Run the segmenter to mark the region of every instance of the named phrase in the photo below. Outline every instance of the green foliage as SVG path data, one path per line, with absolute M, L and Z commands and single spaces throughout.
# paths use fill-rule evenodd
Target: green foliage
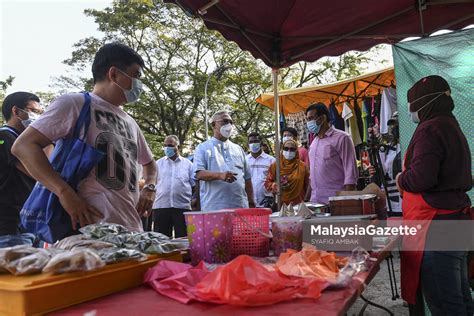
M 79 40 L 74 46 L 72 56 L 63 62 L 71 67 L 71 73 L 83 74 L 90 68 L 95 53 L 105 42 L 120 41 L 135 49 L 143 58 L 145 62 L 143 82 L 146 88 L 139 102 L 125 106 L 125 110 L 135 119 L 141 128 L 153 152 L 157 157 L 162 155 L 162 143 L 165 136 L 172 134 L 177 135 L 184 148 L 183 152 L 192 151 L 195 146 L 205 139 L 205 114 L 204 93 L 206 81 L 208 80 L 208 109 L 209 117 L 217 110 L 226 109 L 231 111 L 239 133 L 235 141 L 246 147 L 248 133 L 257 131 L 269 139 L 274 136 L 273 119 L 273 112 L 267 108 L 257 104 L 255 100 L 260 93 L 271 90 L 271 70 L 260 61 L 254 60 L 250 54 L 239 49 L 236 44 L 226 41 L 220 34 L 208 30 L 200 20 L 188 18 L 177 6 L 164 4 L 160 1 L 115 1 L 111 6 L 103 10 L 86 10 L 85 14 L 94 18 L 99 30 L 104 33 L 102 38 L 91 37 Z M 286 88 L 324 82 L 329 78 L 330 80 L 341 79 L 359 73 L 360 69 L 358 65 L 367 61 L 363 53 L 342 55 L 339 59 L 328 59 L 313 64 L 301 63 L 282 71 L 281 88 Z M 57 78 L 56 85 L 63 91 L 92 90 L 92 81 L 89 76 L 72 75 Z M 224 71 L 219 74 L 213 72 L 220 67 L 224 67 Z
M 8 87 L 12 85 L 14 78 L 15 77 L 9 76 L 4 81 L 0 80 L 0 105 L 2 105 L 4 100 L 6 96 L 6 91 Z M 2 125 L 5 123 L 3 119 L 3 115 L 0 115 L 0 124 Z

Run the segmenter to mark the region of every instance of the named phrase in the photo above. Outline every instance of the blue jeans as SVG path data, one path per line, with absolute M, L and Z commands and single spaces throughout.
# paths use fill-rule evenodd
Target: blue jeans
M 433 316 L 444 315 L 442 316 L 452 315 L 461 316 L 474 314 L 474 308 L 469 286 L 467 268 L 467 252 L 459 251 L 425 251 L 423 257 L 421 268 L 421 286 L 424 297 L 430 311 Z
M 35 241 L 35 237 L 33 234 L 27 233 L 22 233 L 24 234 L 8 235 L 0 235 L 0 248 L 13 247 L 11 246 L 21 245 L 25 245 L 32 246 L 34 241 Z

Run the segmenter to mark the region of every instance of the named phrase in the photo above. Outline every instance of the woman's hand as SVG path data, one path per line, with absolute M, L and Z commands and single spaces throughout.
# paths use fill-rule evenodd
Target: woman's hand
M 398 173 L 395 179 L 396 185 L 397 188 L 400 193 L 400 195 L 403 199 L 403 192 L 404 192 L 400 185 L 399 184 L 399 177 L 401 174 L 402 173 Z

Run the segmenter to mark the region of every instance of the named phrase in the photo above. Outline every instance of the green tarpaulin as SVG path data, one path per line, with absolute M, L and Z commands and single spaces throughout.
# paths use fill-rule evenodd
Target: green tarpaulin
M 407 90 L 420 79 L 429 75 L 439 75 L 447 80 L 451 88 L 455 106 L 454 113 L 469 143 L 471 151 L 472 167 L 474 167 L 474 156 L 473 152 L 474 146 L 474 29 L 469 29 L 397 44 L 393 46 L 393 53 L 399 110 L 400 140 L 403 155 L 417 126 L 410 119 L 407 107 Z M 470 200 L 474 202 L 474 191 L 470 190 Z

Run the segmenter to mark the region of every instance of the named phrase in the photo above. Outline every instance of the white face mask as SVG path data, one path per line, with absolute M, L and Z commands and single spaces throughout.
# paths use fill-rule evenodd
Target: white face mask
M 420 97 L 412 102 L 408 102 L 407 104 L 408 108 L 408 111 L 413 122 L 415 123 L 419 123 L 420 121 L 419 114 L 418 116 L 419 111 L 420 111 L 428 105 L 444 94 L 448 95 L 449 97 L 450 93 L 449 91 L 445 91 L 441 92 L 431 93 Z M 417 111 L 413 112 L 410 111 L 410 105 L 428 96 L 432 96 L 433 95 L 438 95 L 424 105 L 419 109 Z
M 28 115 L 28 119 L 22 120 L 21 121 L 22 125 L 26 128 L 33 122 L 37 119 L 38 119 L 40 115 L 36 113 L 32 112 L 29 112 L 22 109 L 20 109 L 20 110 Z
M 283 151 L 283 155 L 286 160 L 293 160 L 295 158 L 296 154 L 296 152 L 287 151 Z
M 133 103 L 137 101 L 143 91 L 143 83 L 139 79 L 131 77 L 127 74 L 121 70 L 117 68 L 120 72 L 132 80 L 131 89 L 129 90 L 122 88 L 121 86 L 114 82 L 114 84 L 115 84 L 123 90 L 127 103 Z
M 227 138 L 227 139 L 231 137 L 233 130 L 233 124 L 229 124 L 231 123 L 221 126 L 220 131 L 221 135 L 225 138 Z

